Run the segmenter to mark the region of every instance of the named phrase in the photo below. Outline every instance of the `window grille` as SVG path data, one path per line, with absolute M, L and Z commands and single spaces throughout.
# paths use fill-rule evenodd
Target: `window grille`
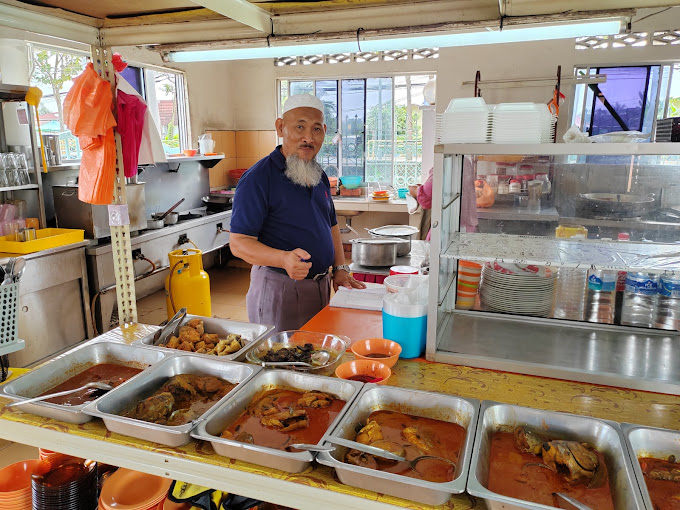
M 651 45 L 655 46 L 680 45 L 680 30 L 665 30 L 667 31 L 645 32 L 638 32 L 626 34 L 620 34 L 609 36 L 592 36 L 576 38 L 575 47 L 578 50 L 636 47 L 643 47 Z
M 439 48 L 419 48 L 421 49 L 401 50 L 394 50 L 374 52 L 341 53 L 337 54 L 321 55 L 310 55 L 295 57 L 286 56 L 274 59 L 274 66 L 281 66 L 303 65 L 324 64 L 334 64 L 355 62 L 357 63 L 382 61 L 434 59 L 439 58 Z

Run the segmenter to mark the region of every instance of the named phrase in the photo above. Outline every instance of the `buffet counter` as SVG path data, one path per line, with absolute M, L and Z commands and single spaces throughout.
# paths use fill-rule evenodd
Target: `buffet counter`
M 171 448 L 109 432 L 101 421 L 96 419 L 82 425 L 74 425 L 6 409 L 7 400 L 0 399 L 0 438 L 46 448 L 107 463 L 207 486 L 300 509 L 317 509 L 321 505 L 328 509 L 364 508 L 369 509 L 399 508 L 484 509 L 484 503 L 466 494 L 452 497 L 444 506 L 432 507 L 344 485 L 338 482 L 331 468 L 318 465 L 300 474 L 292 474 L 218 456 L 209 444 L 193 440 L 185 447 Z M 408 388 L 432 391 L 531 407 L 667 428 L 678 428 L 680 412 L 680 397 L 515 374 L 482 369 L 417 360 L 399 360 L 387 384 Z M 346 335 L 355 340 L 382 335 L 381 313 L 327 307 L 305 325 L 303 329 Z M 90 342 L 105 340 L 129 343 L 156 330 L 156 326 L 134 325 L 128 328 L 111 331 Z M 24 372 L 16 369 L 15 375 Z

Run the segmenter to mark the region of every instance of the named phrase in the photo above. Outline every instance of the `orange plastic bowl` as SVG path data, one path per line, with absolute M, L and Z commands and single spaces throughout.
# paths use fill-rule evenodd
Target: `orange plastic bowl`
M 194 157 L 197 152 L 197 150 L 195 149 L 185 149 L 187 150 L 183 150 L 183 154 L 188 157 Z
M 361 360 L 378 361 L 390 368 L 394 366 L 397 362 L 402 350 L 401 346 L 397 342 L 382 338 L 369 338 L 371 339 L 360 340 L 351 345 L 351 350 L 354 354 L 357 360 Z M 369 355 L 384 355 L 385 357 L 381 356 L 373 357 Z
M 39 459 L 33 459 L 18 462 L 10 465 L 0 470 L 0 493 L 4 493 L 3 495 L 8 498 L 15 495 L 10 493 L 18 492 L 31 487 L 31 476 L 33 472 L 41 462 Z
M 335 375 L 340 378 L 350 380 L 358 380 L 361 382 L 374 382 L 378 384 L 385 384 L 391 374 L 390 368 L 385 364 L 375 360 L 361 359 L 356 360 L 343 363 L 336 368 Z M 380 380 L 364 380 L 367 377 Z

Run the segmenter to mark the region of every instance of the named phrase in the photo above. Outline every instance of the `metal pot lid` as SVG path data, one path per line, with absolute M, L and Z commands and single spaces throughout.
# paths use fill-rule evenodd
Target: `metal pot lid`
M 419 229 L 416 227 L 408 225 L 387 225 L 371 229 L 370 228 L 369 232 L 379 235 L 386 236 L 403 236 L 412 235 L 419 232 Z
M 351 239 L 349 243 L 362 244 L 387 245 L 388 244 L 397 244 L 408 243 L 408 241 L 403 239 L 395 238 L 383 237 L 378 238 L 359 238 Z

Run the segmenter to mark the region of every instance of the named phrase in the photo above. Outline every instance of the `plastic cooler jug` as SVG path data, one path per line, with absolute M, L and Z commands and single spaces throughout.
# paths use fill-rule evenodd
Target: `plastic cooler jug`
M 425 352 L 427 325 L 427 304 L 410 304 L 398 303 L 388 300 L 384 300 L 382 313 L 383 325 L 383 338 L 397 342 L 402 348 L 401 358 L 407 359 L 421 356 Z

